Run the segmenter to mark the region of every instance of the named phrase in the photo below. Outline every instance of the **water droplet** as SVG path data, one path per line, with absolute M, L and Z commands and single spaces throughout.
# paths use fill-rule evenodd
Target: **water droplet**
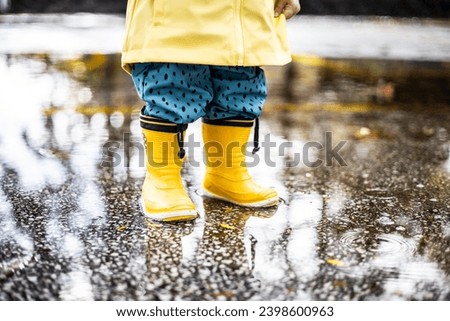
M 384 217 L 380 217 L 377 221 L 382 225 L 392 225 L 396 223 L 391 219 L 389 217 L 383 216 Z

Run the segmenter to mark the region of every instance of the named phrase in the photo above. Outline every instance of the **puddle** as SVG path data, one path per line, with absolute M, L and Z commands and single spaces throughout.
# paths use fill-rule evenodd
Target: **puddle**
M 450 261 L 448 256 L 450 169 L 447 134 L 450 130 L 448 63 L 438 59 L 392 60 L 297 56 L 292 64 L 281 68 L 266 68 L 270 94 L 261 123 L 261 137 L 268 137 L 278 146 L 291 141 L 287 148 L 260 149 L 261 163 L 249 170 L 261 184 L 274 185 L 280 193 L 280 206 L 266 209 L 247 209 L 203 197 L 201 187 L 204 170 L 201 147 L 193 150 L 183 171 L 186 186 L 201 215 L 196 221 L 185 224 L 162 224 L 146 221 L 140 213 L 138 198 L 145 171 L 138 114 L 142 104 L 137 98 L 131 80 L 120 68 L 120 55 L 96 53 L 80 51 L 27 54 L 0 54 L 0 84 L 3 89 L 0 99 L 0 244 L 3 249 L 0 258 L 0 300 L 38 299 L 95 300 L 201 300 L 216 299 L 249 300 L 448 299 L 450 284 Z M 347 142 L 340 152 L 347 165 L 342 166 L 336 162 L 315 167 L 294 160 L 303 158 L 303 147 L 310 142 L 325 148 L 313 150 L 310 157 L 325 160 L 329 152 L 325 132 L 332 132 L 332 147 L 343 141 Z M 198 122 L 189 126 L 188 133 L 195 141 L 202 141 Z M 63 25 L 51 35 L 65 34 L 74 20 L 62 17 Z M 107 21 L 94 22 L 97 32 L 109 32 L 102 27 Z

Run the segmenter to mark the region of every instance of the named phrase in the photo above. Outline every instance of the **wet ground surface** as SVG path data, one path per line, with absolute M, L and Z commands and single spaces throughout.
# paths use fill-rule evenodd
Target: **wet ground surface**
M 194 223 L 164 224 L 147 221 L 140 213 L 138 201 L 144 174 L 142 145 L 137 113 L 140 107 L 130 80 L 120 69 L 118 55 L 2 54 L 0 58 L 0 246 L 0 300 L 382 300 L 450 300 L 450 294 L 450 72 L 449 62 L 363 59 L 327 59 L 299 56 L 286 68 L 266 68 L 270 95 L 261 124 L 261 139 L 273 143 L 260 150 L 258 164 L 250 169 L 256 180 L 276 187 L 282 199 L 279 207 L 254 211 L 203 197 L 201 189 L 203 171 L 201 147 L 192 149 L 184 171 L 185 184 L 201 215 Z M 200 141 L 200 123 L 195 123 L 187 130 L 192 140 Z M 330 161 L 331 150 L 341 143 L 341 162 Z M 309 141 L 315 147 L 304 153 Z

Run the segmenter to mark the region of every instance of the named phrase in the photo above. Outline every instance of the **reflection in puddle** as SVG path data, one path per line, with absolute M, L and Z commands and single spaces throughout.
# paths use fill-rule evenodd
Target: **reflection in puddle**
M 129 77 L 121 71 L 119 55 L 81 55 L 75 58 L 44 55 L 5 56 L 0 56 L 0 85 L 5 89 L 0 97 L 0 245 L 3 249 L 0 255 L 0 299 L 133 300 L 234 300 L 433 299 L 448 298 L 450 262 L 447 251 L 449 215 L 450 167 L 448 149 L 449 115 L 447 110 L 448 80 L 445 64 L 322 59 L 314 61 L 305 57 L 284 68 L 266 68 L 271 94 L 261 125 L 261 138 L 270 133 L 271 142 L 278 146 L 290 141 L 292 145 L 281 153 L 279 149 L 261 150 L 259 155 L 270 158 L 249 169 L 258 182 L 276 187 L 283 201 L 274 209 L 250 210 L 202 197 L 201 189 L 204 167 L 201 147 L 193 151 L 183 171 L 186 186 L 201 215 L 196 222 L 170 225 L 144 221 L 139 209 L 138 200 L 145 171 L 138 116 L 140 105 Z M 347 141 L 342 154 L 349 166 L 323 166 L 314 168 L 293 162 L 307 142 L 323 143 L 326 131 L 332 132 L 334 142 Z M 198 122 L 189 126 L 188 133 L 196 141 L 202 141 Z M 324 157 L 325 149 L 309 156 Z M 36 288 L 46 289 L 38 294 Z
M 450 150 L 449 153 L 447 161 L 444 163 L 444 168 L 446 169 L 449 174 L 450 172 Z
M 11 276 L 16 271 L 25 268 L 32 258 L 34 247 L 32 239 L 17 227 L 14 218 L 11 205 L 0 190 L 0 246 L 1 250 L 0 261 L 0 281 L 6 277 Z M 0 171 L 0 178 L 2 173 Z
M 59 283 L 63 285 L 60 294 L 60 299 L 63 300 L 73 301 L 74 300 L 81 300 L 90 301 L 94 300 L 91 283 L 90 284 L 89 276 L 86 272 L 80 271 L 72 271 L 65 275 L 62 275 L 59 280 Z
M 292 268 L 296 273 L 298 278 L 304 282 L 313 278 L 320 271 L 320 259 L 318 255 L 317 248 L 319 240 L 319 236 L 317 230 L 319 222 L 322 218 L 323 208 L 323 199 L 321 195 L 317 194 L 306 195 L 298 196 L 291 201 L 289 212 L 289 224 L 292 230 L 287 248 L 287 252 L 290 258 Z M 298 292 L 298 299 L 312 299 L 305 293 Z
M 388 277 L 384 285 L 385 293 L 381 299 L 387 299 L 391 300 L 397 298 L 401 299 L 407 297 L 425 300 L 442 300 L 443 298 L 442 293 L 449 290 L 448 285 L 440 286 L 440 280 L 447 278 L 441 269 L 434 263 L 420 261 L 406 264 L 396 273 L 395 277 Z M 419 293 L 425 293 L 422 297 L 417 295 Z

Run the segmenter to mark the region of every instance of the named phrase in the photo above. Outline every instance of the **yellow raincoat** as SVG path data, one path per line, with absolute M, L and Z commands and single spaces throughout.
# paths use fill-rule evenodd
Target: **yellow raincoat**
M 137 0 L 128 0 L 127 11 L 125 41 L 122 56 L 122 63 L 125 70 L 130 72 L 130 64 L 140 62 L 164 62 L 215 65 L 245 66 L 282 65 L 288 63 L 291 59 L 287 39 L 285 15 L 281 14 L 278 18 L 274 18 L 274 0 Z

